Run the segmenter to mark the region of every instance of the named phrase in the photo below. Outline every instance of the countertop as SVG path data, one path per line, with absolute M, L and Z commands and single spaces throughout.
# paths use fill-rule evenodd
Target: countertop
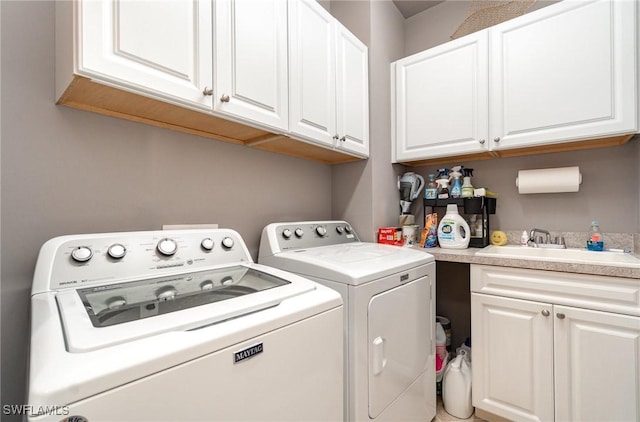
M 416 249 L 429 253 L 435 257 L 436 261 L 489 265 L 543 270 L 576 273 L 640 279 L 640 269 L 636 268 L 616 266 L 596 263 L 588 265 L 584 264 L 560 262 L 553 262 L 522 258 L 500 258 L 481 256 L 475 254 L 483 249 L 479 248 L 457 249 L 444 249 L 439 247 L 431 248 L 422 248 L 416 247 Z M 634 254 L 634 256 L 640 258 L 640 254 Z

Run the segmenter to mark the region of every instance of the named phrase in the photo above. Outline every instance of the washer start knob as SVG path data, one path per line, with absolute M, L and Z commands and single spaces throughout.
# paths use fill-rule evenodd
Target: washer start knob
M 77 262 L 85 262 L 89 261 L 92 257 L 93 256 L 93 252 L 90 247 L 86 246 L 78 246 L 72 250 L 71 255 L 72 259 L 76 261 Z
M 327 231 L 325 227 L 323 226 L 319 226 L 316 228 L 316 232 L 319 236 L 324 237 L 327 233 Z
M 214 243 L 213 239 L 209 238 L 206 238 L 201 241 L 201 246 L 204 250 L 209 251 L 211 251 L 214 247 Z
M 230 237 L 225 237 L 222 241 L 222 246 L 226 249 L 231 249 L 234 245 L 234 240 Z
M 168 238 L 163 238 L 158 242 L 157 247 L 157 251 L 161 254 L 165 256 L 172 256 L 177 252 L 178 246 L 176 241 L 172 239 Z
M 109 246 L 107 252 L 110 257 L 114 259 L 119 259 L 123 258 L 126 254 L 126 249 L 123 244 L 116 243 Z

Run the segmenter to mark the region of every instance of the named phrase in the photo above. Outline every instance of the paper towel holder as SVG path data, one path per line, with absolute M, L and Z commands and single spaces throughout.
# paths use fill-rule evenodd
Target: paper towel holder
M 578 192 L 580 183 L 582 185 L 582 175 L 577 165 L 572 167 L 554 168 L 531 170 L 519 170 L 515 181 L 519 194 L 546 193 L 555 193 Z

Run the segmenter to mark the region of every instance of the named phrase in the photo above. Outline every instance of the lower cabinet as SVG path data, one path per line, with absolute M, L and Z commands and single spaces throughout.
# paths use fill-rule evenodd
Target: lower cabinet
M 637 304 L 640 281 L 610 277 L 583 276 L 588 279 L 580 282 L 580 275 L 531 270 L 472 265 L 471 278 L 473 389 L 473 405 L 489 413 L 515 421 L 640 421 L 640 308 Z M 632 310 L 627 314 L 586 308 L 626 308 Z M 602 292 L 602 303 L 598 306 L 597 291 Z M 614 284 L 607 286 L 609 279 Z

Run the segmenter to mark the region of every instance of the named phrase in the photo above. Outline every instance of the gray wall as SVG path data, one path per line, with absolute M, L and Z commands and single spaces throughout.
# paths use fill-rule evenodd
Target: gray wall
M 351 223 L 362 240 L 369 241 L 373 240 L 372 229 L 372 174 L 373 168 L 372 161 L 375 156 L 372 151 L 369 160 L 333 166 L 332 171 L 332 215 L 336 218 L 343 218 Z M 374 71 L 371 65 L 371 56 L 375 48 L 372 42 L 371 21 L 370 17 L 371 7 L 369 1 L 340 1 L 332 0 L 330 10 L 332 14 L 364 43 L 369 47 L 370 78 Z M 376 102 L 376 94 L 370 91 L 370 106 Z M 376 141 L 372 132 L 369 139 L 372 146 Z M 374 110 L 370 109 L 370 119 L 374 116 Z
M 639 227 L 638 202 L 640 185 L 637 173 L 640 144 L 637 140 L 631 140 L 626 144 L 615 147 L 560 153 L 477 161 L 457 161 L 442 165 L 421 167 L 417 170 L 426 177 L 430 173 L 436 173 L 437 168 L 448 167 L 459 164 L 475 169 L 472 184 L 476 187 L 487 187 L 498 194 L 496 215 L 490 217 L 491 229 L 512 230 L 529 230 L 534 227 L 557 231 L 585 232 L 589 230 L 591 221 L 597 219 L 603 232 L 620 233 L 636 233 Z M 571 193 L 537 194 L 519 195 L 515 182 L 519 170 L 574 166 L 579 166 L 583 179 L 579 192 Z
M 407 56 L 444 43 L 451 40 L 451 36 L 469 15 L 471 1 L 467 0 L 447 0 L 439 4 L 407 19 L 405 22 L 404 34 L 405 38 L 405 56 Z M 536 10 L 559 1 L 560 0 L 537 0 L 530 8 L 528 12 Z
M 1 14 L 2 87 L 1 96 L 1 183 L 2 281 L 1 310 L 2 404 L 22 404 L 24 400 L 28 337 L 29 297 L 34 266 L 40 246 L 49 238 L 64 234 L 159 229 L 162 224 L 195 223 L 215 223 L 238 230 L 256 258 L 261 228 L 272 221 L 332 218 L 332 170 L 330 166 L 75 110 L 54 104 L 54 2 L 48 1 L 0 2 Z
M 333 202 L 332 215 L 342 216 L 353 224 L 363 240 L 372 241 L 376 239 L 378 227 L 397 225 L 399 212 L 397 176 L 403 173 L 403 165 L 391 166 L 390 115 L 389 63 L 403 57 L 404 46 L 403 35 L 404 18 L 391 1 L 338 1 L 334 0 L 331 4 L 331 13 L 350 29 L 356 35 L 369 46 L 370 128 L 370 157 L 367 161 L 334 166 L 333 171 L 332 196 Z
M 371 146 L 373 171 L 373 198 L 372 202 L 373 216 L 373 231 L 377 234 L 377 228 L 397 225 L 400 211 L 399 204 L 399 195 L 396 178 L 404 172 L 404 166 L 398 165 L 390 165 L 391 159 L 391 117 L 390 63 L 402 57 L 403 45 L 403 33 L 404 19 L 401 14 L 391 2 L 372 1 L 372 27 L 377 29 L 372 31 L 373 47 L 370 59 L 371 67 L 371 93 L 375 100 L 371 102 L 371 122 L 372 142 Z

